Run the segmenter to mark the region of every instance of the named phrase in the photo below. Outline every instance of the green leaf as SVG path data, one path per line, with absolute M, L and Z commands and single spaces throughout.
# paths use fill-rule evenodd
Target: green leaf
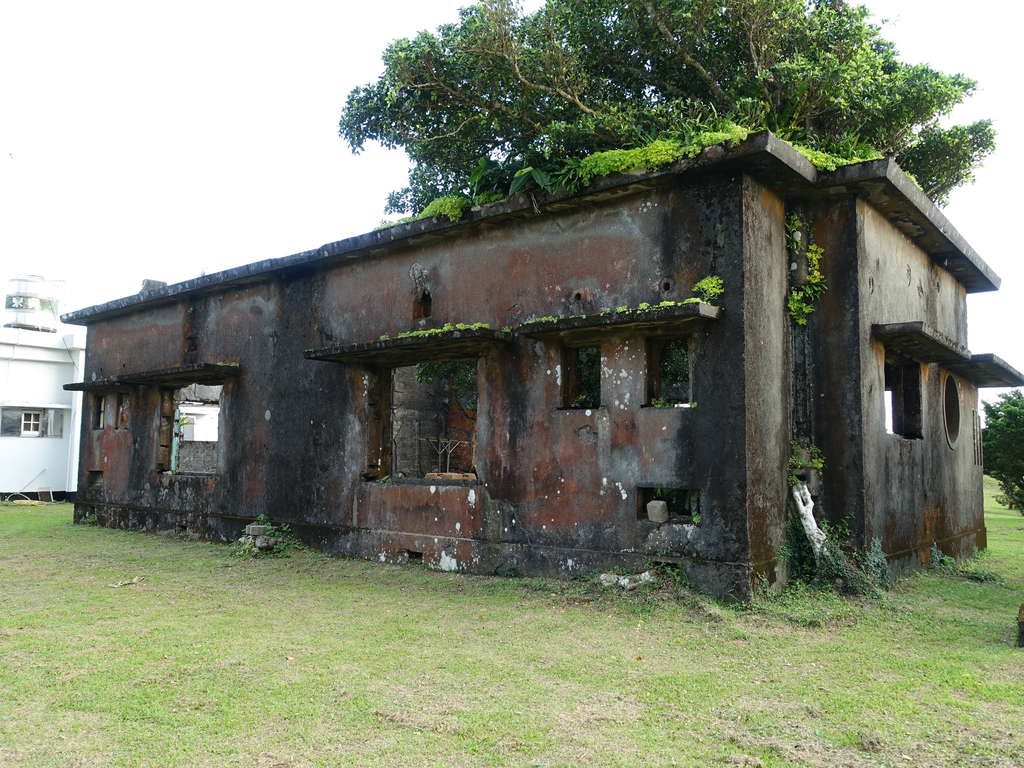
M 528 187 L 533 181 L 532 173 L 533 167 L 527 167 L 516 171 L 509 189 L 509 194 L 514 195 L 523 189 Z

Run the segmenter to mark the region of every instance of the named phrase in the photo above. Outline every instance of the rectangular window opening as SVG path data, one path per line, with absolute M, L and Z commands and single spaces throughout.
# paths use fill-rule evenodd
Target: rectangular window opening
M 91 418 L 92 429 L 96 430 L 100 430 L 104 428 L 106 422 L 105 417 L 106 397 L 103 395 L 94 395 L 93 400 L 93 404 Z
M 475 480 L 476 419 L 478 403 L 477 359 L 463 359 L 428 362 L 390 369 L 384 383 L 377 383 L 376 394 L 371 395 L 368 454 L 368 475 L 373 471 L 373 461 L 390 460 L 390 476 L 396 478 L 425 478 L 441 480 Z M 390 426 L 389 447 L 382 447 L 382 430 Z M 381 390 L 384 385 L 390 385 L 386 396 Z
M 652 338 L 647 341 L 647 404 L 654 407 L 692 407 L 691 366 L 690 341 L 688 337 L 679 338 Z
M 573 409 L 593 409 L 601 406 L 601 348 L 596 346 L 566 347 L 563 354 L 563 407 Z
M 639 487 L 637 495 L 637 519 L 661 523 L 667 522 L 699 524 L 701 520 L 701 495 L 699 489 L 686 488 L 648 487 Z
M 157 468 L 161 471 L 184 474 L 214 474 L 218 473 L 221 432 L 223 386 L 193 383 L 175 390 L 161 390 L 160 409 L 160 429 Z
M 91 490 L 102 490 L 104 486 L 103 471 L 87 471 L 87 488 Z
M 886 429 L 888 433 L 911 439 L 922 439 L 921 368 L 919 363 L 913 361 L 893 360 L 887 357 L 884 368 Z
M 116 415 L 115 428 L 119 430 L 128 429 L 129 425 L 130 407 L 131 399 L 129 393 L 118 393 L 116 397 Z

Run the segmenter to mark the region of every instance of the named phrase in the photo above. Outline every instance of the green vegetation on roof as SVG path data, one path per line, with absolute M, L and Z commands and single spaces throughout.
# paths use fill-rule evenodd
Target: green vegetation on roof
M 836 171 L 839 167 L 882 158 L 882 153 L 872 150 L 862 152 L 863 156 L 844 157 L 815 149 L 795 143 L 790 145 L 811 162 L 818 170 L 827 171 Z
M 452 222 L 460 220 L 471 207 L 496 202 L 521 191 L 529 192 L 531 188 L 553 194 L 577 192 L 586 188 L 596 179 L 618 173 L 649 173 L 681 160 L 694 158 L 710 146 L 730 147 L 745 141 L 752 131 L 733 122 L 722 121 L 712 130 L 699 131 L 687 140 L 671 139 L 656 139 L 640 147 L 596 152 L 580 158 L 570 158 L 563 161 L 558 169 L 550 174 L 528 166 L 517 172 L 507 194 L 493 190 L 483 191 L 473 197 L 457 195 L 434 198 L 418 215 L 380 224 L 378 229 L 442 215 Z M 820 171 L 834 171 L 839 167 L 881 158 L 882 154 L 870 148 L 859 147 L 859 154 L 846 157 L 810 148 L 801 144 L 791 143 L 792 147 L 809 160 Z

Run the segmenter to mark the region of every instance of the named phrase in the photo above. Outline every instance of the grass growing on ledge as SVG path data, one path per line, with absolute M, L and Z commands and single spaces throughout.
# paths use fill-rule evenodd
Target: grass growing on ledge
M 652 304 L 647 302 L 643 302 L 634 307 L 625 305 L 604 309 L 594 313 L 586 314 L 562 315 L 553 315 L 538 317 L 525 321 L 521 325 L 525 327 L 534 327 L 538 325 L 557 322 L 570 319 L 579 319 L 624 314 L 642 314 L 679 306 L 701 303 L 701 299 L 697 297 L 690 297 L 679 301 L 667 300 Z
M 394 338 L 386 334 L 379 337 L 379 341 L 386 341 L 392 338 L 398 339 L 411 338 L 422 338 L 434 336 L 450 332 L 459 331 L 489 329 L 489 324 L 482 322 L 475 323 L 448 323 L 438 328 L 419 330 L 400 332 Z
M 1024 578 L 1022 517 L 995 505 L 987 498 L 990 552 L 982 561 L 1007 584 L 980 583 L 929 571 L 902 582 L 881 601 L 848 602 L 829 594 L 800 588 L 747 607 L 717 604 L 665 579 L 659 588 L 607 592 L 584 582 L 472 577 L 295 552 L 288 558 L 240 560 L 226 546 L 70 524 L 70 506 L 0 507 L 0 765 L 39 768 L 52 766 L 235 767 L 265 766 L 731 766 L 742 764 L 792 768 L 799 766 L 1013 766 L 1024 748 L 1023 651 L 1010 647 Z M 112 588 L 140 575 L 145 581 Z

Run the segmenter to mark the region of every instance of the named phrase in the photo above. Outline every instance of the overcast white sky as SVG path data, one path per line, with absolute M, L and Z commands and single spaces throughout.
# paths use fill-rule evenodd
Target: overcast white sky
M 354 157 L 337 134 L 338 115 L 348 91 L 380 73 L 380 53 L 390 40 L 452 20 L 463 2 L 382 0 L 370 4 L 301 0 L 278 2 L 212 0 L 157 3 L 144 0 L 6 0 L 0 10 L 0 278 L 26 272 L 68 281 L 67 310 L 137 292 L 143 277 L 174 282 L 248 262 L 290 254 L 372 229 L 382 220 L 386 192 L 403 185 L 407 165 L 403 153 L 371 150 Z M 1020 4 L 1003 0 L 871 0 L 866 4 L 880 17 L 891 19 L 886 31 L 909 61 L 924 61 L 942 70 L 963 72 L 980 81 L 980 92 L 954 115 L 960 122 L 991 116 L 999 133 L 999 149 L 978 174 L 977 183 L 956 192 L 945 213 L 1004 280 L 1003 291 L 970 297 L 970 347 L 977 352 L 994 352 L 1024 369 L 1024 337 L 1012 319 L 1024 305 L 1024 268 L 1017 252 L 1015 230 L 1022 219 L 1018 179 L 1024 135 L 1019 107 L 1019 78 L 1012 64 L 1024 16 Z

